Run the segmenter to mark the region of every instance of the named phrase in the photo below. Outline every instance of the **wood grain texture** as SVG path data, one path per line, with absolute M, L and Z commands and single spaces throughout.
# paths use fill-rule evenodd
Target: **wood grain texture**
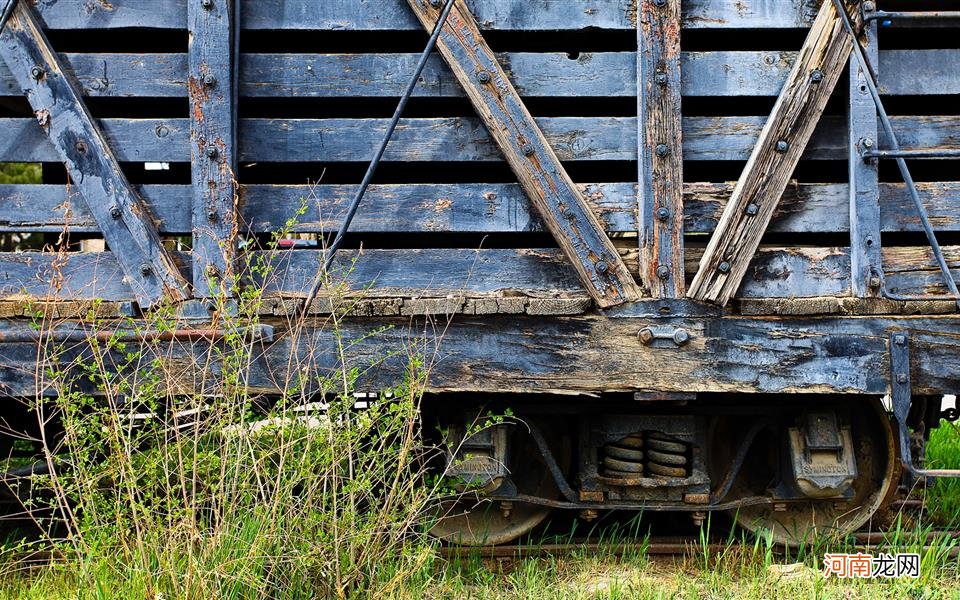
M 649 294 L 656 298 L 681 298 L 685 291 L 683 236 L 683 148 L 681 119 L 680 22 L 680 0 L 667 0 L 661 3 L 650 0 L 639 0 L 637 36 L 638 42 L 637 62 L 638 112 L 638 199 L 640 258 L 640 278 Z
M 858 297 L 876 297 L 880 295 L 883 269 L 881 258 L 881 220 L 879 174 L 879 161 L 864 161 L 860 155 L 868 143 L 872 148 L 877 142 L 879 135 L 877 108 L 867 86 L 867 78 L 871 76 L 861 67 L 857 58 L 852 55 L 850 59 L 848 121 L 849 141 L 849 168 L 850 193 L 849 208 L 850 214 L 851 278 L 853 294 Z M 860 42 L 871 65 L 878 65 L 877 22 L 872 21 L 864 29 Z
M 455 4 L 441 30 L 437 48 L 466 92 L 473 106 L 543 220 L 574 267 L 586 289 L 602 308 L 638 299 L 640 292 L 602 227 L 524 104 L 480 32 L 470 10 L 461 3 Z M 440 13 L 425 0 L 407 0 L 410 7 L 427 30 L 433 30 Z
M 355 341 L 346 348 L 346 364 L 361 371 L 358 390 L 378 391 L 402 382 L 411 354 L 422 356 L 430 369 L 428 392 L 520 393 L 596 393 L 606 391 L 628 391 L 763 393 L 839 393 L 883 395 L 889 390 L 887 335 L 897 330 L 909 334 L 911 343 L 913 393 L 942 394 L 955 391 L 960 383 L 960 319 L 956 316 L 905 318 L 721 318 L 657 319 L 659 323 L 685 328 L 692 338 L 683 348 L 644 346 L 636 333 L 654 320 L 637 318 L 608 319 L 602 316 L 572 317 L 501 317 L 496 320 L 463 316 L 450 322 L 404 317 L 344 320 L 337 333 L 323 327 L 306 328 L 293 338 L 286 333 L 283 321 L 275 321 L 275 342 L 252 355 L 249 392 L 274 394 L 334 375 L 341 364 L 334 335 Z M 33 398 L 36 391 L 36 347 L 32 344 L 0 344 L 0 394 Z M 203 381 L 202 372 L 218 372 L 217 365 L 209 365 L 210 343 L 185 344 L 173 343 L 155 349 L 171 376 L 163 379 L 190 385 Z M 82 364 L 86 345 L 78 344 L 62 356 L 61 364 Z M 0 333 L 15 333 L 17 325 L 3 323 Z
M 75 85 L 64 72 L 30 5 L 22 2 L 17 4 L 0 38 L 0 55 L 15 75 L 34 112 L 36 130 L 47 139 L 56 161 L 64 163 L 74 185 L 79 190 L 105 239 L 120 259 L 123 277 L 132 288 L 138 303 L 147 308 L 164 301 L 184 299 L 187 294 L 187 285 L 164 249 L 146 206 L 126 179 L 110 146 L 87 109 Z
M 199 0 L 189 0 L 187 5 L 189 38 L 187 86 L 189 92 L 191 167 L 193 199 L 192 206 L 193 296 L 200 297 L 230 295 L 226 289 L 233 277 L 238 223 L 236 170 L 237 162 L 235 117 L 238 107 L 234 105 L 234 0 L 216 0 L 209 6 L 203 6 Z
M 690 298 L 724 305 L 734 296 L 789 180 L 807 145 L 850 56 L 852 43 L 832 2 L 824 2 L 805 42 L 792 72 L 761 134 L 704 255 L 697 273 L 691 283 L 688 294 Z M 859 16 L 859 10 L 853 10 L 855 18 Z
M 410 53 L 350 54 L 246 53 L 241 56 L 240 96 L 254 98 L 323 97 L 396 97 L 404 92 L 406 73 L 412 72 L 418 56 Z M 636 56 L 635 52 L 499 52 L 495 54 L 522 97 L 636 97 Z M 75 76 L 85 96 L 109 98 L 142 97 L 187 97 L 187 54 L 122 53 L 62 53 L 60 57 L 65 68 Z M 778 96 L 798 55 L 795 51 L 740 51 L 720 50 L 681 53 L 682 95 L 709 97 L 742 96 L 757 97 Z M 960 61 L 960 49 L 904 49 L 879 52 L 880 88 L 884 95 L 939 95 L 960 93 L 960 74 L 950 67 Z M 414 93 L 415 97 L 465 97 L 465 93 L 440 57 L 431 58 Z M 17 97 L 23 94 L 8 67 L 0 60 L 0 97 Z

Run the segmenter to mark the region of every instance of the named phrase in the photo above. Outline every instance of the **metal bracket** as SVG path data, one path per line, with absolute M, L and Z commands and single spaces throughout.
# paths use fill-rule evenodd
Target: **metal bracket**
M 654 347 L 681 347 L 685 345 L 690 341 L 691 337 L 687 330 L 667 325 L 662 326 L 656 325 L 645 327 L 639 331 L 638 338 L 644 345 Z
M 891 369 L 891 389 L 890 394 L 892 401 L 893 413 L 898 425 L 900 446 L 901 462 L 910 473 L 918 477 L 960 477 L 960 470 L 954 469 L 933 470 L 917 468 L 913 463 L 910 441 L 910 434 L 907 422 L 912 400 L 911 395 L 909 341 L 909 337 L 906 333 L 900 332 L 891 335 L 889 340 Z

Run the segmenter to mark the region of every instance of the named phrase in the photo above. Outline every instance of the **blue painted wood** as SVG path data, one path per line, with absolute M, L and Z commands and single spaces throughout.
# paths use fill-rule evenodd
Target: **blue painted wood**
M 661 2 L 642 0 L 638 3 L 637 51 L 638 127 L 638 198 L 640 261 L 640 277 L 647 291 L 655 298 L 678 298 L 683 296 L 685 288 L 683 238 L 683 144 L 681 132 L 680 0 Z
M 412 71 L 418 55 L 401 53 L 379 54 L 259 54 L 243 54 L 240 95 L 251 97 L 397 97 L 403 92 L 405 74 Z M 636 97 L 635 71 L 636 59 L 634 52 L 534 53 L 513 52 L 496 54 L 522 97 Z M 99 54 L 69 53 L 60 55 L 68 71 L 74 73 L 85 95 L 100 97 L 187 97 L 187 54 Z M 686 52 L 681 54 L 682 93 L 688 96 L 777 96 L 795 60 L 796 51 L 722 51 Z M 880 52 L 881 92 L 887 95 L 939 95 L 960 93 L 960 76 L 952 66 L 960 61 L 960 49 L 890 50 Z M 413 95 L 420 97 L 461 97 L 465 94 L 439 56 L 430 61 Z M 22 92 L 6 65 L 0 61 L 0 96 L 19 96 Z
M 386 125 L 386 119 L 243 119 L 240 125 L 240 162 L 366 162 L 372 157 L 374 142 L 380 138 Z M 482 162 L 503 160 L 482 124 L 475 118 L 404 119 L 384 157 L 386 161 L 429 161 Z M 543 117 L 535 119 L 561 161 L 636 160 L 636 120 L 629 117 Z M 109 119 L 100 120 L 101 128 L 119 160 L 135 162 L 187 162 L 189 158 L 189 121 L 185 119 Z M 684 158 L 689 161 L 719 160 L 746 161 L 759 136 L 764 117 L 684 117 L 683 122 Z M 59 158 L 34 119 L 0 119 L 0 161 L 51 162 Z M 960 146 L 960 116 L 895 116 L 891 119 L 904 147 Z M 843 160 L 847 159 L 846 117 L 824 117 L 808 146 L 803 158 L 817 160 Z
M 127 181 L 110 147 L 83 102 L 78 91 L 63 70 L 29 4 L 19 1 L 0 37 L 0 55 L 15 75 L 34 112 L 36 132 L 47 139 L 48 148 L 54 152 L 57 161 L 62 161 L 109 245 L 118 253 L 124 277 L 131 285 L 137 300 L 143 307 L 151 307 L 163 301 L 184 299 L 186 292 L 186 283 L 164 249 L 145 205 Z
M 491 137 L 560 247 L 572 264 L 584 286 L 599 306 L 608 307 L 639 299 L 640 291 L 596 217 L 564 168 L 544 134 L 526 107 L 481 33 L 473 15 L 464 4 L 451 4 L 452 8 L 444 12 L 446 18 L 438 32 L 437 49 L 450 67 Z M 410 7 L 427 31 L 435 31 L 443 4 L 435 8 L 426 0 L 407 0 Z
M 860 154 L 868 148 L 874 148 L 879 136 L 877 109 L 867 87 L 867 79 L 870 75 L 864 72 L 856 58 L 851 58 L 850 62 L 848 119 L 849 123 L 849 153 L 851 266 L 852 270 L 851 279 L 853 294 L 859 297 L 874 297 L 880 295 L 883 269 L 881 262 L 881 221 L 878 161 L 865 162 Z M 877 23 L 872 21 L 865 27 L 861 42 L 867 59 L 875 66 L 878 58 Z
M 189 91 L 191 134 L 191 151 L 193 194 L 192 210 L 193 290 L 194 297 L 229 296 L 233 276 L 238 222 L 236 205 L 237 191 L 236 172 L 237 164 L 235 121 L 236 110 L 234 94 L 234 0 L 187 0 L 189 41 L 187 86 Z

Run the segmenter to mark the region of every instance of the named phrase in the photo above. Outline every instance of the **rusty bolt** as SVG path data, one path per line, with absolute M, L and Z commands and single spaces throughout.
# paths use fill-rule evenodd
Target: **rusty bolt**
M 34 66 L 31 70 L 31 75 L 33 79 L 39 81 L 45 74 L 44 69 L 39 66 Z
M 670 274 L 670 269 L 666 265 L 662 265 L 657 267 L 656 274 L 660 279 L 665 280 L 669 278 Z
M 690 339 L 689 333 L 684 329 L 677 329 L 674 333 L 673 338 L 674 342 L 679 346 L 686 344 Z
M 665 207 L 661 207 L 656 210 L 656 215 L 659 220 L 664 222 L 668 220 L 670 216 L 670 210 Z
M 430 5 L 435 8 L 439 8 L 442 4 L 442 0 L 430 0 Z
M 491 79 L 490 73 L 484 70 L 482 70 L 477 73 L 476 77 L 479 83 L 484 84 L 489 83 Z
M 897 377 L 897 382 L 900 384 L 906 384 L 907 382 L 907 375 L 905 374 L 898 374 Z
M 142 264 L 140 267 L 140 271 L 141 275 L 146 276 L 144 277 L 149 276 L 152 272 L 152 267 L 148 264 Z
M 756 216 L 759 211 L 759 206 L 754 203 L 749 203 L 745 211 L 748 216 Z
M 527 144 L 523 146 L 522 151 L 525 156 L 531 156 L 535 154 L 535 149 L 532 144 Z
M 609 266 L 605 261 L 601 260 L 595 264 L 595 269 L 599 274 L 604 275 L 609 272 Z
M 782 153 L 786 153 L 789 149 L 789 143 L 785 140 L 779 140 L 776 144 L 775 148 L 777 152 Z
M 203 82 L 205 86 L 210 87 L 214 87 L 217 83 L 216 78 L 211 74 L 206 74 L 203 78 Z
M 201 5 L 204 9 L 208 10 L 212 9 L 214 4 L 212 0 L 201 0 Z
M 718 271 L 723 274 L 726 274 L 730 272 L 731 268 L 730 262 L 724 261 L 718 265 Z
M 155 133 L 158 138 L 164 138 L 168 136 L 170 132 L 169 128 L 165 125 L 160 124 L 156 128 Z
M 653 4 L 657 7 L 663 7 L 667 4 L 666 0 L 653 0 Z
M 670 154 L 670 149 L 668 145 L 660 143 L 656 146 L 655 150 L 657 155 L 661 157 L 664 157 Z
M 212 145 L 208 145 L 206 148 L 205 153 L 208 158 L 212 160 L 217 158 L 218 154 L 218 150 L 216 146 Z
M 876 10 L 876 6 L 875 2 L 871 1 L 864 2 L 862 11 L 867 12 L 873 12 Z
M 876 274 L 870 275 L 868 283 L 870 287 L 875 289 L 880 287 L 882 282 L 880 276 Z
M 645 345 L 650 345 L 653 341 L 655 336 L 654 336 L 653 332 L 649 327 L 645 327 L 639 331 L 638 336 L 641 342 Z
M 75 145 L 75 148 L 77 152 L 81 154 L 85 154 L 87 151 L 87 147 L 86 143 L 82 140 L 78 140 Z
M 119 219 L 122 215 L 120 208 L 116 206 L 112 206 L 110 209 L 110 214 L 111 218 L 115 219 Z
M 873 147 L 875 142 L 872 138 L 866 137 L 861 140 L 861 144 L 865 149 L 869 149 Z
M 899 334 L 894 336 L 894 343 L 897 345 L 904 345 L 906 342 L 906 336 L 901 334 Z
M 668 78 L 667 74 L 662 72 L 658 72 L 655 76 L 655 81 L 658 85 L 662 86 L 666 86 L 668 82 Z
M 207 214 L 208 221 L 213 222 L 217 221 L 218 215 L 216 211 L 214 210 L 209 210 Z
M 812 71 L 810 77 L 810 81 L 815 84 L 822 82 L 823 78 L 823 72 L 817 68 L 816 70 Z

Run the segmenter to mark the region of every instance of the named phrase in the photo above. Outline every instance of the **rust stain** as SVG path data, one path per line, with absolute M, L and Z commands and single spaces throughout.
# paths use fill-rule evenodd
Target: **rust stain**
M 445 198 L 440 198 L 435 201 L 433 208 L 434 212 L 442 212 L 449 209 L 452 205 L 452 200 Z

